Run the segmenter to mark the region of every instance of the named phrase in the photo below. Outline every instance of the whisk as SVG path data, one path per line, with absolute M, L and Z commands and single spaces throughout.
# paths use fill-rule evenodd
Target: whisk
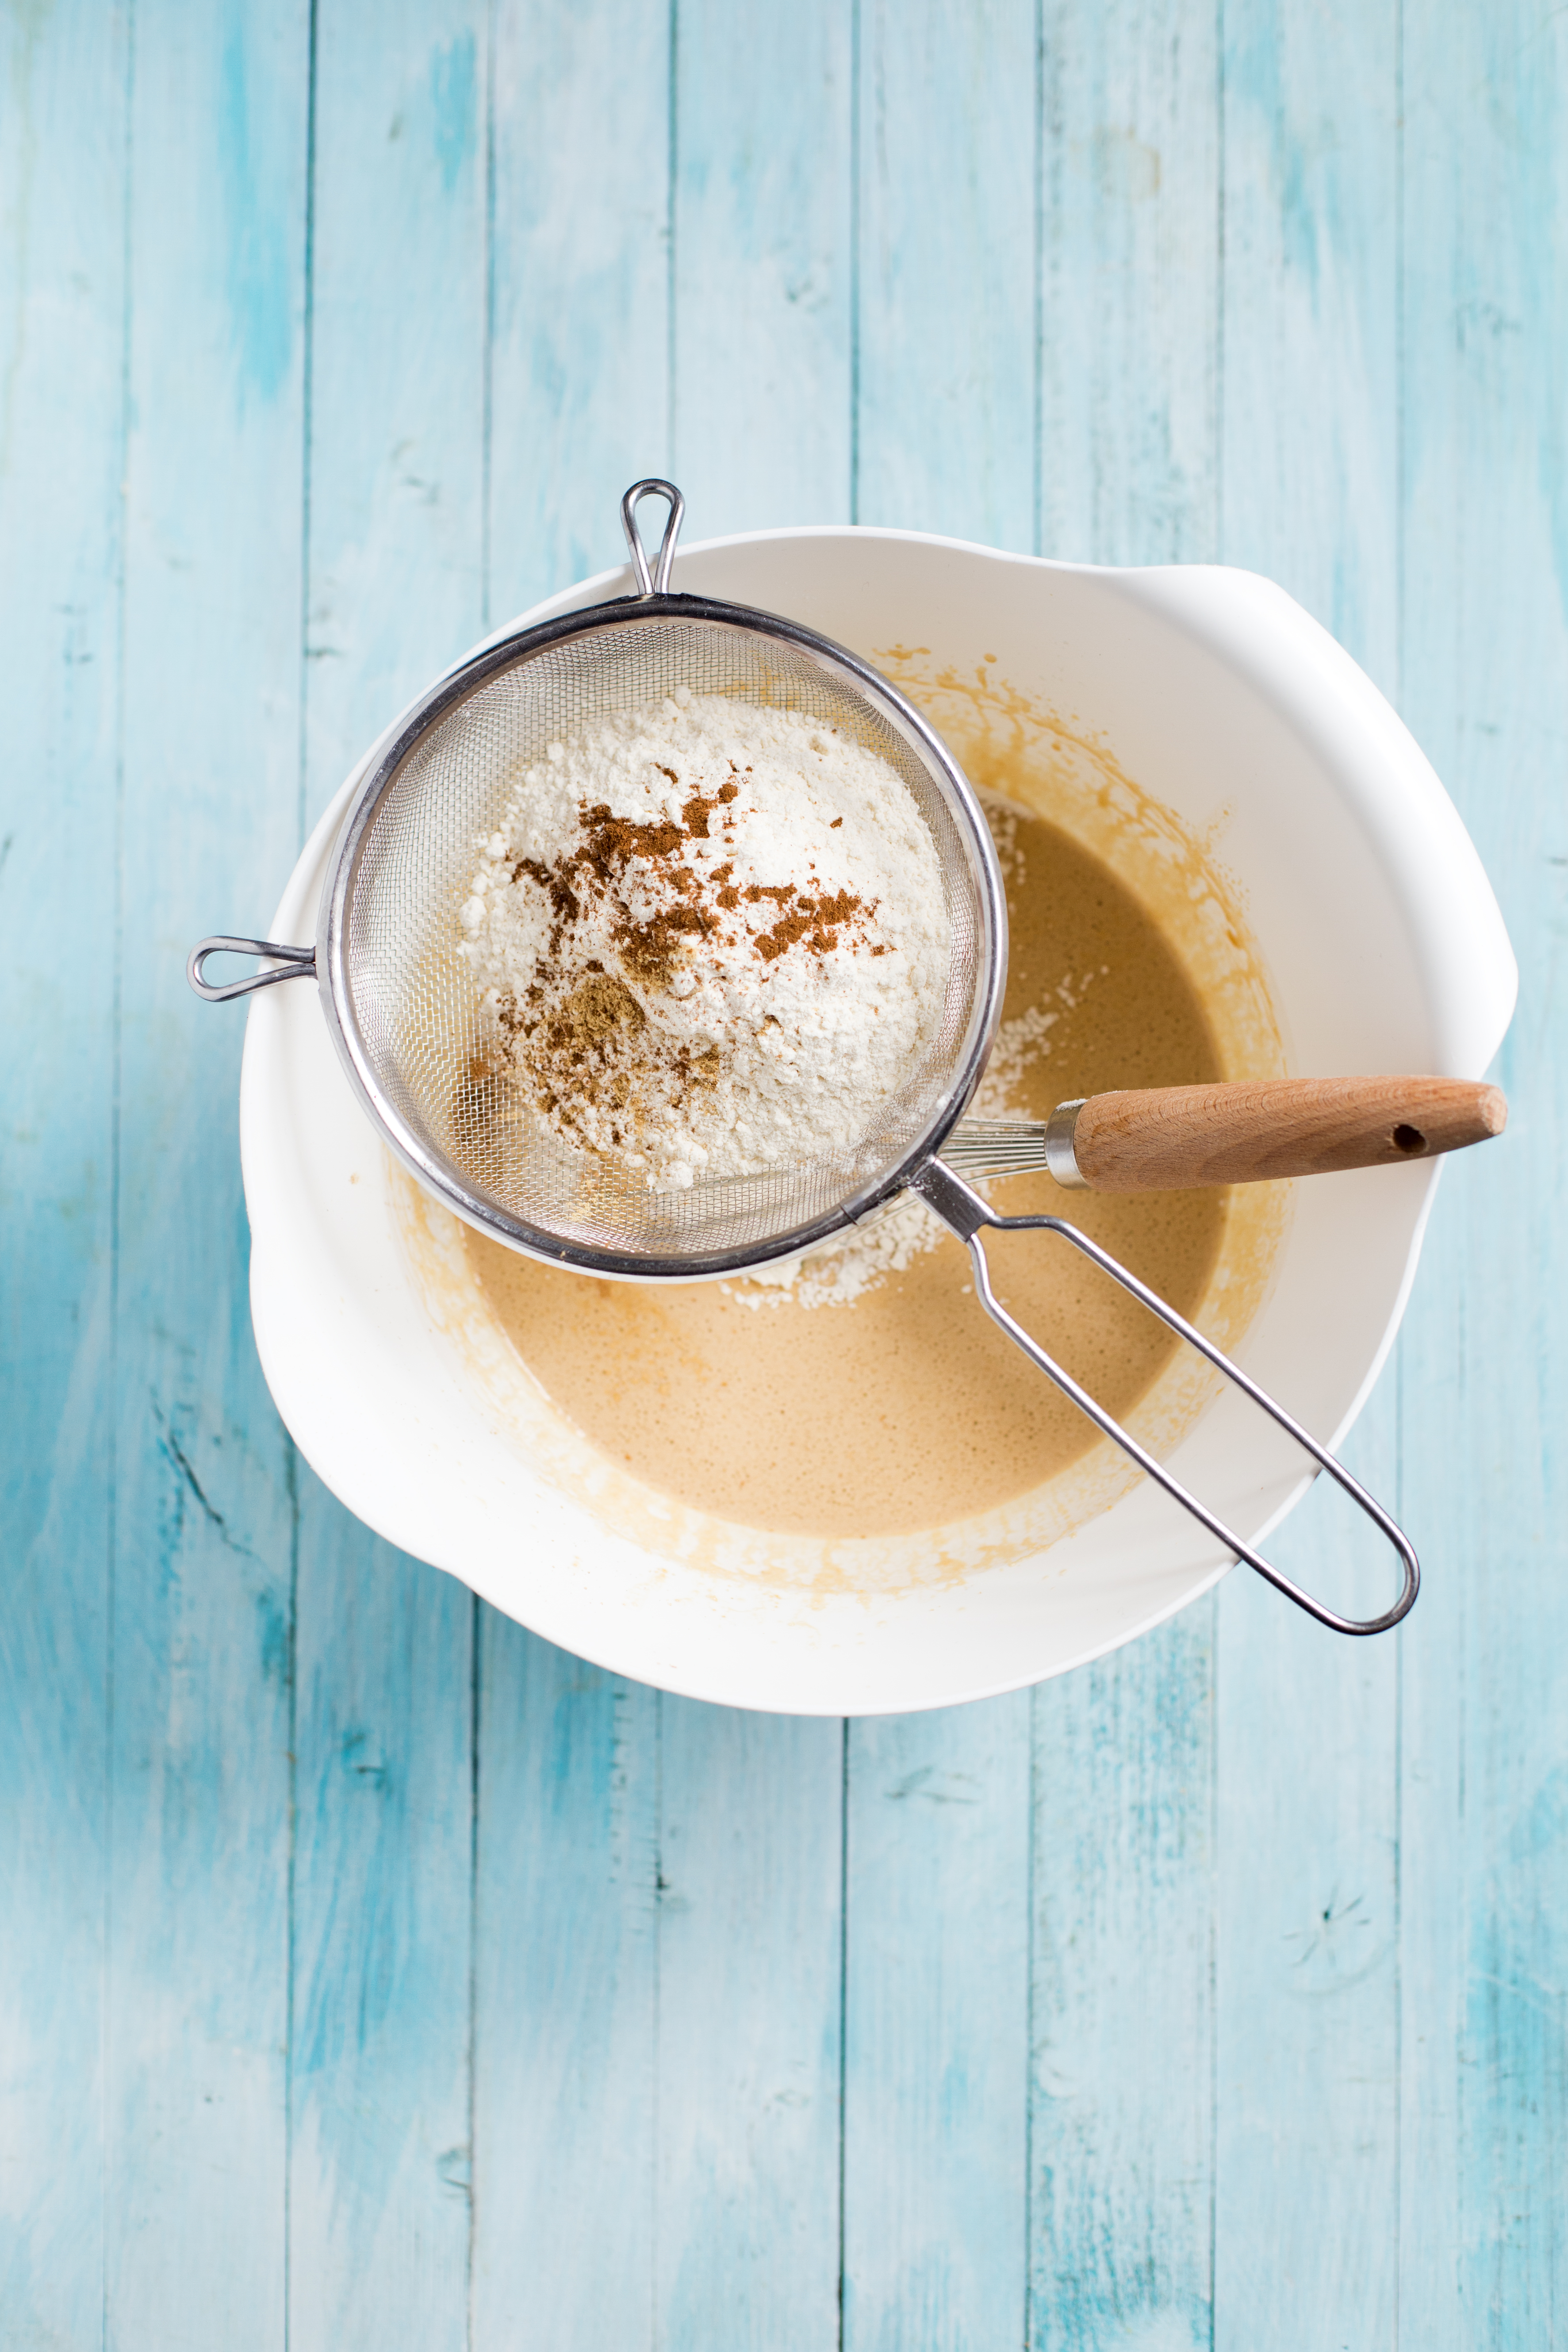
M 1507 1107 L 1500 1090 L 1489 1085 L 1426 1076 L 1293 1079 L 1117 1091 L 1064 1102 L 1045 1120 L 963 1118 L 942 1147 L 946 1164 L 971 1181 L 1046 1171 L 1066 1189 L 1108 1192 L 1164 1191 L 1396 1165 L 1463 1149 L 1503 1131 Z

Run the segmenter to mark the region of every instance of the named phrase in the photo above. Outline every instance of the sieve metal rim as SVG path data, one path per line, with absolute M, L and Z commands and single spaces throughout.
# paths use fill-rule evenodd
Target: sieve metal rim
M 680 593 L 619 597 L 513 633 L 479 651 L 442 677 L 413 706 L 361 789 L 345 819 L 324 881 L 318 923 L 317 982 L 329 1034 L 361 1105 L 395 1156 L 416 1179 L 465 1223 L 529 1256 L 606 1278 L 671 1284 L 710 1279 L 785 1261 L 848 1228 L 900 1191 L 931 1159 L 973 1098 L 993 1045 L 1006 982 L 1007 927 L 1005 892 L 990 831 L 973 788 L 940 737 L 899 689 L 848 648 L 786 617 L 722 600 Z M 983 972 L 949 1091 L 934 1117 L 893 1166 L 824 1214 L 759 1246 L 668 1257 L 590 1246 L 540 1227 L 475 1194 L 389 1102 L 375 1075 L 374 1057 L 361 1029 L 348 974 L 346 943 L 354 890 L 377 812 L 428 733 L 490 682 L 561 643 L 663 619 L 714 624 L 785 644 L 814 667 L 858 692 L 938 775 L 953 819 L 964 835 L 975 866 Z

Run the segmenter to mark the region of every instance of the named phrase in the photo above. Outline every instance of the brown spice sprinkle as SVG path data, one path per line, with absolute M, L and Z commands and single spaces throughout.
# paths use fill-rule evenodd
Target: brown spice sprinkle
M 520 1072 L 531 1076 L 537 1107 L 575 1126 L 570 1106 L 579 1100 L 598 1109 L 625 1109 L 632 1082 L 623 1056 L 647 1025 L 647 1014 L 628 981 L 649 991 L 668 985 L 684 941 L 720 934 L 727 947 L 735 945 L 714 912 L 770 901 L 780 910 L 778 921 L 752 940 L 755 955 L 770 963 L 797 944 L 820 956 L 837 950 L 841 927 L 857 915 L 872 920 L 877 907 L 848 889 L 813 895 L 790 883 L 735 887 L 731 861 L 700 877 L 678 853 L 721 833 L 739 791 L 732 761 L 731 777 L 710 798 L 696 792 L 683 803 L 680 820 L 641 824 L 619 815 L 605 803 L 580 805 L 580 843 L 552 864 L 522 857 L 511 867 L 513 881 L 526 875 L 545 892 L 552 915 L 547 951 L 554 964 L 567 928 L 582 912 L 584 881 L 590 879 L 609 894 L 617 918 L 611 929 L 626 978 L 593 967 L 551 1016 L 541 1012 L 548 985 L 564 976 L 558 968 L 543 968 L 523 999 L 503 1000 L 498 1013 Z M 697 1055 L 682 1045 L 665 1066 L 678 1101 L 717 1086 L 721 1064 L 717 1045 Z M 618 887 L 634 859 L 651 866 L 672 897 L 655 915 L 636 919 Z M 618 1124 L 613 1131 L 616 1145 L 629 1140 Z M 676 772 L 660 764 L 660 772 L 679 786 Z
M 796 905 L 768 931 L 756 938 L 756 952 L 766 961 L 773 961 L 793 945 L 802 941 L 813 953 L 827 954 L 838 947 L 837 930 L 828 927 L 844 924 L 865 905 L 858 894 L 843 890 L 816 898 L 795 893 Z M 748 898 L 762 894 L 746 893 Z
M 593 1047 L 620 1029 L 634 1034 L 646 1024 L 646 1013 L 624 981 L 600 971 L 593 971 L 579 983 L 561 1011 L 547 1026 L 546 1034 L 552 1047 L 558 1051 Z
M 654 865 L 684 902 L 639 923 L 624 908 L 614 934 L 631 978 L 652 988 L 668 983 L 682 940 L 718 933 L 716 915 L 700 905 L 703 884 L 691 866 L 667 863 L 688 842 L 712 838 L 710 821 L 739 795 L 733 777 L 711 799 L 696 793 L 683 804 L 680 825 L 670 820 L 644 824 L 617 815 L 606 803 L 584 804 L 581 812 L 582 846 L 548 866 L 537 859 L 521 858 L 512 869 L 514 880 L 526 874 L 547 893 L 553 916 L 549 951 L 558 953 L 566 925 L 579 915 L 582 901 L 574 883 L 584 869 L 603 884 L 614 887 L 634 858 Z M 838 943 L 837 928 L 856 913 L 875 914 L 858 895 L 844 890 L 813 899 L 790 884 L 752 887 L 739 893 L 731 880 L 732 866 L 727 862 L 710 876 L 717 907 L 725 911 L 770 898 L 781 909 L 781 921 L 755 939 L 755 953 L 769 962 L 799 942 L 818 955 L 834 951 Z M 659 771 L 679 785 L 676 772 L 661 766 Z

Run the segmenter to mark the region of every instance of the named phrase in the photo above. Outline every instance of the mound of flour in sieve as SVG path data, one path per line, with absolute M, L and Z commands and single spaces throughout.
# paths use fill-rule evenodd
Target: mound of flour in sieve
M 641 1171 L 657 1192 L 809 1161 L 852 1149 L 933 1042 L 943 1006 L 950 936 L 935 843 L 903 783 L 877 753 L 805 714 L 682 693 L 655 708 L 619 716 L 558 744 L 522 775 L 500 826 L 486 844 L 463 910 L 464 950 L 488 995 L 511 1069 L 528 1100 L 562 1137 Z

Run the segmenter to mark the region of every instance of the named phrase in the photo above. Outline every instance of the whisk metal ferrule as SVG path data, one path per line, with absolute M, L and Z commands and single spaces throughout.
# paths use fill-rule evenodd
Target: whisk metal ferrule
M 1088 1179 L 1081 1173 L 1076 1153 L 1076 1133 L 1079 1118 L 1088 1098 L 1077 1098 L 1057 1105 L 1046 1125 L 1044 1138 L 1044 1163 L 1058 1186 L 1069 1190 L 1091 1190 Z

